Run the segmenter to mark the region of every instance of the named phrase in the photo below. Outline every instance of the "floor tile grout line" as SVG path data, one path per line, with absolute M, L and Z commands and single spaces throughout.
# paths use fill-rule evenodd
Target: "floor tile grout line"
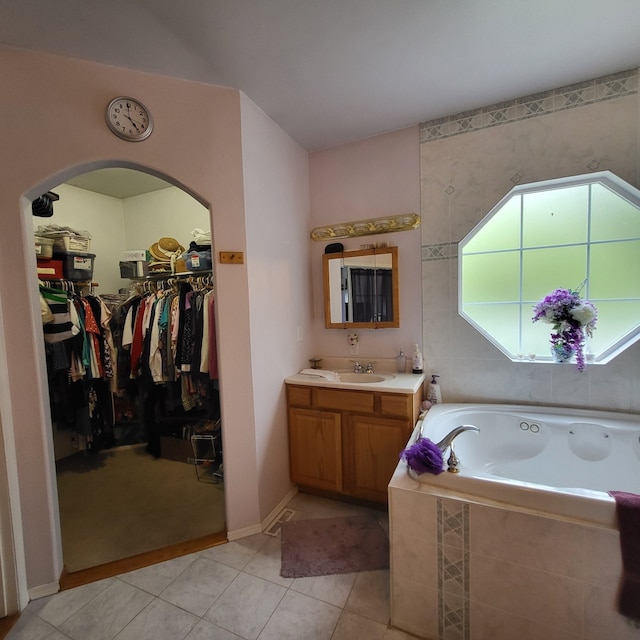
M 160 602 L 177 608 L 191 616 L 196 622 L 186 634 L 185 639 L 200 622 L 212 624 L 224 629 L 224 627 L 206 618 L 207 614 L 218 600 L 241 574 L 254 579 L 259 579 L 283 588 L 282 594 L 272 612 L 260 630 L 259 635 L 263 633 L 266 626 L 277 615 L 276 611 L 289 592 L 336 609 L 338 613 L 337 619 L 328 637 L 332 638 L 335 634 L 341 619 L 347 615 L 353 615 L 372 622 L 388 626 L 388 622 L 382 622 L 378 619 L 372 618 L 356 609 L 349 608 L 349 601 L 357 588 L 359 576 L 363 572 L 356 572 L 354 580 L 350 584 L 348 592 L 340 605 L 322 598 L 322 592 L 318 592 L 314 595 L 298 590 L 294 587 L 296 580 L 292 579 L 286 586 L 277 580 L 272 568 L 267 570 L 268 577 L 260 575 L 260 567 L 256 565 L 257 574 L 246 570 L 249 565 L 264 549 L 269 539 L 269 534 L 264 532 L 260 534 L 264 539 L 254 550 L 251 545 L 244 548 L 252 551 L 247 558 L 241 554 L 235 557 L 243 562 L 229 564 L 205 555 L 210 549 L 201 550 L 192 552 L 190 561 L 182 567 L 177 575 L 165 574 L 163 578 L 170 578 L 168 583 L 159 588 L 158 594 L 151 591 L 151 583 L 146 583 L 146 588 L 137 585 L 135 579 L 130 582 L 123 576 L 148 569 L 149 567 L 131 571 L 104 579 L 104 585 L 76 610 L 69 615 L 59 624 L 63 624 L 79 611 L 88 606 L 106 589 L 115 584 L 125 585 L 147 595 L 152 599 L 115 634 L 120 633 L 139 616 L 155 603 Z M 207 560 L 221 566 L 235 571 L 235 576 L 211 604 L 207 610 L 200 615 L 164 598 L 162 594 L 183 575 L 198 558 Z M 287 509 L 302 518 L 335 517 L 335 515 L 343 515 L 342 509 L 338 509 L 338 513 L 334 514 L 325 509 L 325 505 L 321 505 L 317 509 L 315 504 L 302 504 L 299 509 L 285 508 L 284 513 Z M 32 614 L 63 635 L 58 626 L 51 624 L 39 615 L 43 609 L 39 609 Z M 270 557 L 271 564 L 277 558 L 281 559 L 280 555 L 274 554 L 274 543 L 270 552 L 265 552 L 265 557 Z M 226 629 L 231 633 L 241 636 L 231 629 Z M 376 519 L 381 514 L 376 513 Z M 178 559 L 174 559 L 165 562 L 171 562 Z M 148 577 L 154 578 L 153 573 Z M 358 513 L 363 511 L 358 509 Z M 83 585 L 78 588 L 87 586 Z

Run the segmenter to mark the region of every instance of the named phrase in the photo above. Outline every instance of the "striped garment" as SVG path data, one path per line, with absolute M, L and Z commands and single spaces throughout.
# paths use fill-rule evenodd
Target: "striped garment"
M 79 329 L 72 324 L 69 308 L 69 299 L 66 291 L 40 286 L 40 292 L 48 305 L 53 315 L 53 321 L 43 325 L 45 341 L 49 343 L 61 342 L 65 340 L 69 339 L 78 334 Z

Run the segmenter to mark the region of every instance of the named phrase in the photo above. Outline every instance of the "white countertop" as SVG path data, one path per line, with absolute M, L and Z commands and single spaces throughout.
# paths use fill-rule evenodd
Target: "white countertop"
M 381 391 L 395 393 L 407 393 L 412 394 L 419 390 L 425 379 L 425 374 L 401 373 L 392 373 L 388 371 L 381 371 L 378 373 L 394 377 L 378 382 L 362 382 L 364 383 L 334 381 L 319 377 L 298 373 L 288 377 L 284 380 L 286 384 L 291 384 L 350 390 Z M 365 380 L 367 374 L 361 374 Z

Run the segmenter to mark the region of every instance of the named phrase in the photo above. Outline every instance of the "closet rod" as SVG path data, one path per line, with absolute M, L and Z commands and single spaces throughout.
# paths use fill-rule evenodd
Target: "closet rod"
M 85 288 L 89 288 L 92 293 L 94 288 L 99 287 L 99 283 L 91 281 L 71 281 L 62 279 L 48 280 L 39 279 L 38 281 L 40 285 L 50 288 L 76 292 L 81 289 Z

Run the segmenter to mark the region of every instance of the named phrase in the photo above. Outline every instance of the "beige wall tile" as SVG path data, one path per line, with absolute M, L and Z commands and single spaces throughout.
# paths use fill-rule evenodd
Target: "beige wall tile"
M 400 489 L 392 488 L 390 495 L 390 517 L 393 521 L 392 534 L 400 533 L 408 536 L 425 540 L 435 539 L 437 533 L 436 510 L 436 497 L 420 491 L 408 491 Z
M 497 105 L 484 111 L 512 120 L 505 123 L 420 144 L 423 209 L 428 212 L 429 222 L 423 226 L 422 246 L 440 242 L 459 242 L 514 185 L 562 176 L 588 173 L 593 170 L 610 170 L 633 185 L 640 186 L 638 155 L 638 129 L 640 111 L 638 93 L 602 100 L 611 92 L 598 80 L 585 96 L 593 95 L 602 101 L 569 109 L 562 108 L 566 101 L 562 92 L 539 98 L 548 110 L 543 116 L 524 118 L 526 104 Z M 455 270 L 423 261 L 423 344 L 428 370 L 441 373 L 440 385 L 447 401 L 524 402 L 567 405 L 628 411 L 639 409 L 640 343 L 629 348 L 626 353 L 605 367 L 593 367 L 578 377 L 572 368 L 510 362 L 501 352 L 457 315 L 457 280 L 446 280 Z M 441 131 L 460 131 L 457 123 L 446 121 Z M 632 89 L 637 83 L 637 77 L 628 77 L 623 80 Z M 602 376 L 608 380 L 602 387 Z
M 471 552 L 470 566 L 471 600 L 503 610 L 532 621 L 543 620 L 550 626 L 562 631 L 581 632 L 584 608 L 584 583 L 571 578 L 508 562 Z
M 404 580 L 414 583 L 418 587 L 425 587 L 436 591 L 438 587 L 437 539 L 435 533 L 431 539 L 418 538 L 395 533 L 391 547 L 391 566 L 393 575 L 400 576 Z
M 505 611 L 499 610 L 481 603 L 471 602 L 471 629 L 470 640 L 582 640 L 583 635 L 564 630 L 560 631 L 545 624 L 543 619 L 536 621 L 526 619 Z
M 585 612 L 585 640 L 640 640 L 640 623 L 635 623 L 617 612 L 617 590 L 596 586 L 589 586 L 586 591 Z
M 420 638 L 433 639 L 438 638 L 438 591 L 417 587 L 409 581 L 400 580 L 393 583 L 391 597 L 391 622 L 392 626 L 413 634 Z
M 584 527 L 576 524 L 500 509 L 471 504 L 470 509 L 470 551 L 526 566 L 564 575 L 580 579 L 584 578 L 583 554 L 585 534 Z
M 584 578 L 586 582 L 611 589 L 616 589 L 621 579 L 623 569 L 621 556 L 619 532 L 595 528 L 585 528 L 585 540 L 583 561 L 584 565 Z

